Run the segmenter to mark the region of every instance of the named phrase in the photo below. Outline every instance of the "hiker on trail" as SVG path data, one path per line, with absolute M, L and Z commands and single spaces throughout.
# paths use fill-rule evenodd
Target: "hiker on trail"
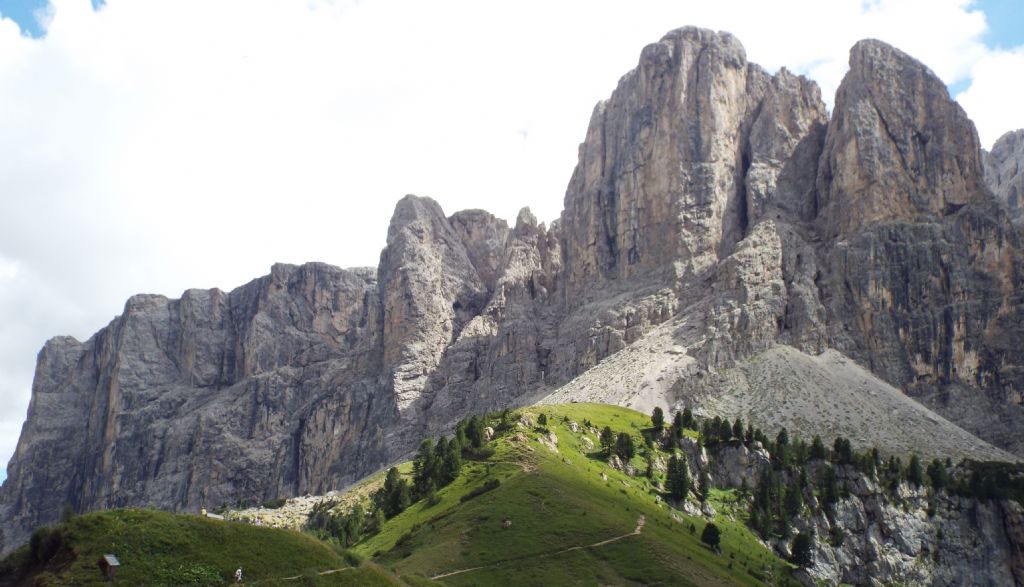
M 242 583 L 243 572 L 241 567 L 240 567 L 236 570 L 235 575 L 235 582 L 238 583 Z

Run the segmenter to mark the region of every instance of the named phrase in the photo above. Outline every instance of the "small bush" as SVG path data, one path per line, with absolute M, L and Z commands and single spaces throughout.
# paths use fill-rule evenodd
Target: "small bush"
M 29 542 L 30 554 L 30 559 L 39 565 L 43 565 L 53 557 L 63 544 L 63 534 L 59 529 L 43 526 L 35 530 L 32 534 Z
M 287 500 L 283 498 L 277 499 L 271 499 L 267 500 L 262 503 L 262 507 L 268 509 L 278 509 L 282 507 L 286 504 Z
M 495 489 L 500 485 L 500 481 L 497 479 L 493 479 L 486 482 L 481 486 L 474 489 L 460 498 L 460 502 L 464 503 L 478 496 Z
M 488 446 L 484 446 L 479 448 L 465 447 L 463 449 L 463 456 L 467 459 L 477 461 L 485 461 L 495 454 L 495 448 Z
M 841 547 L 845 539 L 845 535 L 842 529 L 837 527 L 833 527 L 830 531 L 828 542 L 830 545 L 836 548 Z

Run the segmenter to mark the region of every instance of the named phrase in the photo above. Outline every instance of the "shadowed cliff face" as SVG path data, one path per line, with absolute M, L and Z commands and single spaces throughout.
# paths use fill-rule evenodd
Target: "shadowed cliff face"
M 371 472 L 386 458 L 378 423 L 395 413 L 394 402 L 375 392 L 373 349 L 378 336 L 366 329 L 374 312 L 376 282 L 373 270 L 344 271 L 318 263 L 298 267 L 275 264 L 271 274 L 230 292 L 189 290 L 179 301 L 144 294 L 130 298 L 122 315 L 83 344 L 65 337 L 52 340 L 41 350 L 28 418 L 2 490 L 8 539 L 17 539 L 16 529 L 50 522 L 66 502 L 81 510 L 149 504 L 169 509 L 211 508 L 242 495 L 250 498 L 324 490 Z
M 815 226 L 831 238 L 819 254 L 827 276 L 821 280 L 822 298 L 828 309 L 833 343 L 890 382 L 896 384 L 976 434 L 1020 454 L 1024 450 L 1020 401 L 1023 322 L 1021 244 L 1019 235 L 985 187 L 977 134 L 961 108 L 949 98 L 945 86 L 923 65 L 898 50 L 876 41 L 861 41 L 851 51 L 850 70 L 839 89 L 820 164 L 818 183 L 820 217 Z
M 637 68 L 623 77 L 610 98 L 596 107 L 558 220 L 546 227 L 524 208 L 513 227 L 481 210 L 445 214 L 433 200 L 408 195 L 397 204 L 377 270 L 275 265 L 271 273 L 231 292 L 189 290 L 179 300 L 137 295 L 111 324 L 84 343 L 65 338 L 52 339 L 40 353 L 29 415 L 0 497 L 7 551 L 23 540 L 34 525 L 55 521 L 64 502 L 81 510 L 141 504 L 180 510 L 339 488 L 407 453 L 423 436 L 445 430 L 466 415 L 538 400 L 638 340 L 674 355 L 673 370 L 651 371 L 638 359 L 636 386 L 613 388 L 606 381 L 572 393 L 636 406 L 677 405 L 702 394 L 725 393 L 714 375 L 778 344 L 811 353 L 835 348 L 975 433 L 1021 453 L 1020 376 L 1022 338 L 1019 237 L 984 185 L 974 128 L 927 68 L 891 47 L 869 40 L 856 46 L 830 122 L 815 83 L 782 69 L 773 76 L 746 60 L 743 48 L 732 35 L 685 27 L 644 48 Z
M 1014 131 L 1008 132 L 995 142 L 991 153 L 983 153 L 986 183 L 999 200 L 1005 204 L 1007 211 L 1013 221 L 1019 226 L 1024 218 L 1024 128 Z

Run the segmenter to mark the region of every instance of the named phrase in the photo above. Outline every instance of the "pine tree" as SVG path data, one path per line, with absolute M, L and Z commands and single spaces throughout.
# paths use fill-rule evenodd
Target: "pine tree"
M 732 431 L 733 429 L 728 420 L 723 418 L 719 421 L 718 435 L 721 441 L 725 442 L 729 441 L 729 440 L 732 435 Z
M 800 567 L 805 568 L 813 565 L 813 534 L 799 533 L 794 538 L 792 544 L 790 562 Z
M 707 472 L 701 470 L 698 480 L 698 496 L 701 502 L 706 501 L 710 490 L 710 478 Z
M 752 424 L 748 423 L 744 437 L 745 444 L 749 445 L 754 442 L 754 429 Z
M 606 455 L 610 457 L 615 444 L 615 437 L 614 433 L 608 425 L 601 432 L 599 440 L 602 448 Z
M 350 546 L 356 543 L 361 539 L 365 516 L 365 512 L 360 504 L 356 504 L 345 518 L 344 527 L 344 531 L 346 538 L 346 546 Z
M 683 431 L 684 427 L 683 422 L 683 416 L 681 412 L 677 411 L 675 414 L 673 421 L 673 432 L 674 436 L 677 440 L 683 438 Z
M 543 428 L 547 426 L 548 422 L 548 420 L 546 414 L 542 413 L 540 413 L 537 420 L 538 426 L 542 427 Z
M 913 454 L 907 469 L 907 480 L 916 487 L 923 485 L 923 473 L 920 459 L 917 454 Z
M 701 535 L 701 541 L 708 545 L 713 550 L 718 550 L 721 538 L 719 529 L 713 522 L 709 522 L 704 528 Z
M 786 490 L 784 500 L 785 513 L 791 518 L 799 515 L 803 508 L 804 502 L 802 492 L 798 485 L 790 484 Z
M 433 482 L 436 477 L 437 461 L 434 449 L 434 443 L 430 438 L 422 440 L 413 464 L 413 488 L 418 497 L 424 495 L 428 483 Z
M 821 485 L 822 489 L 822 501 L 827 508 L 831 508 L 834 504 L 838 502 L 839 494 L 835 469 L 830 464 L 823 469 Z
M 779 432 L 776 439 L 776 445 L 786 445 L 789 443 L 789 439 L 788 432 L 786 428 L 782 428 Z
M 689 490 L 689 475 L 687 462 L 685 458 L 680 458 L 674 455 L 669 460 L 667 468 L 666 488 L 673 499 L 678 500 L 685 498 Z
M 659 406 L 654 408 L 651 419 L 652 421 L 653 428 L 658 432 L 662 431 L 664 427 L 664 414 L 662 408 Z
M 927 472 L 932 488 L 936 491 L 942 490 L 948 483 L 948 475 L 946 469 L 939 459 L 934 459 L 928 466 Z
M 462 465 L 461 452 L 461 447 L 454 437 L 451 442 L 448 443 L 447 450 L 444 455 L 442 467 L 444 482 L 442 486 L 452 482 L 458 477 L 461 472 Z
M 472 448 L 481 448 L 485 442 L 484 430 L 486 427 L 479 417 L 475 416 L 470 418 L 467 424 L 465 433 L 469 444 Z
M 843 465 L 853 463 L 853 455 L 851 443 L 848 439 L 841 437 L 837 437 L 834 442 L 834 458 L 837 463 Z
M 743 434 L 744 428 L 741 420 L 738 416 L 734 421 L 731 432 L 733 437 L 738 440 L 743 441 Z
M 632 436 L 626 432 L 620 432 L 616 438 L 615 451 L 621 459 L 627 461 L 633 457 L 635 453 L 635 446 Z
M 381 530 L 385 522 L 386 518 L 383 511 L 379 508 L 375 508 L 371 515 L 372 523 L 372 533 L 376 533 Z M 340 541 L 344 545 L 344 541 L 339 538 L 339 543 Z
M 693 429 L 695 424 L 693 414 L 690 408 L 686 407 L 683 411 L 682 416 L 682 423 L 684 428 Z
M 469 422 L 465 419 L 461 419 L 455 427 L 454 439 L 460 447 L 468 447 L 469 443 L 466 431 Z
M 512 429 L 513 426 L 511 414 L 511 410 L 509 408 L 505 408 L 501 413 L 498 428 L 500 431 L 505 432 Z
M 816 435 L 813 438 L 810 450 L 809 457 L 811 459 L 828 459 L 827 449 L 824 446 L 820 436 Z

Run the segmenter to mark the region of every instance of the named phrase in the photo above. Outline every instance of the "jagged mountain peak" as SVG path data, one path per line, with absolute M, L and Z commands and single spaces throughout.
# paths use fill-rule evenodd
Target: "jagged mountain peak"
M 945 84 L 926 66 L 898 49 L 878 40 L 862 40 L 851 49 L 849 70 L 838 89 L 818 181 L 819 204 L 831 234 L 847 234 L 877 222 L 933 220 L 955 212 L 969 202 L 983 198 L 983 176 L 977 132 L 961 107 L 949 97 Z

